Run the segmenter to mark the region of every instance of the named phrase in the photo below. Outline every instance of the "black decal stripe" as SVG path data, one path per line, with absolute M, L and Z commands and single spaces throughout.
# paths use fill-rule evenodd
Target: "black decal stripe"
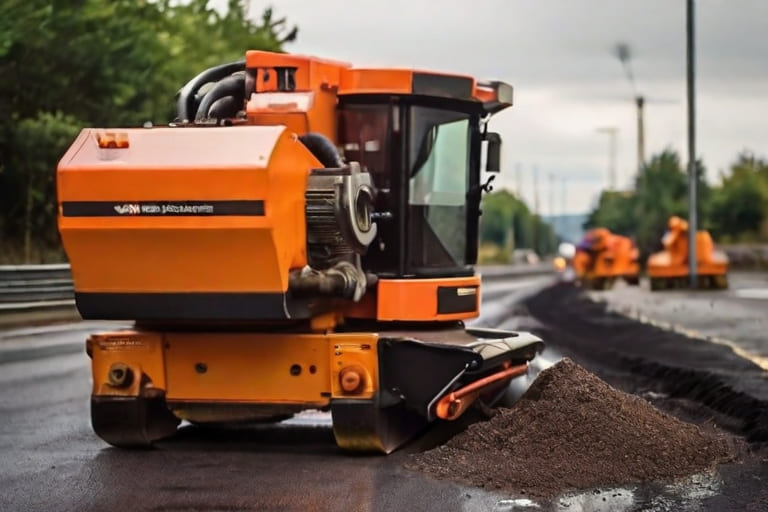
M 437 310 L 438 314 L 450 314 L 472 312 L 477 310 L 478 292 L 478 288 L 475 284 L 471 286 L 453 286 L 449 287 L 441 286 L 437 288 Z M 465 293 L 470 290 L 474 293 Z
M 287 319 L 293 317 L 290 302 L 283 293 L 237 293 L 215 292 L 177 293 L 119 293 L 97 292 L 77 292 L 75 296 L 77 307 L 83 319 L 140 320 L 242 320 Z
M 264 216 L 264 200 L 232 200 L 230 201 L 66 201 L 62 202 L 62 215 L 66 217 L 102 217 L 161 216 Z

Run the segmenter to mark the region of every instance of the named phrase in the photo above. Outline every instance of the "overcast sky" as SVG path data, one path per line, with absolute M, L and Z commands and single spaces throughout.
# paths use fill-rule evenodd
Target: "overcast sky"
M 563 179 L 566 185 L 565 212 L 587 212 L 608 180 L 609 137 L 596 131 L 598 127 L 617 126 L 618 184 L 629 186 L 637 165 L 636 113 L 632 88 L 614 51 L 616 42 L 628 42 L 632 51 L 631 64 L 639 92 L 646 97 L 646 157 L 671 146 L 686 162 L 685 0 L 414 0 L 334 1 L 280 0 L 273 3 L 276 14 L 299 26 L 298 41 L 285 47 L 290 52 L 347 61 L 358 66 L 412 67 L 471 74 L 481 79 L 501 79 L 515 86 L 515 106 L 498 115 L 492 125 L 504 137 L 504 169 L 499 179 L 505 187 L 516 188 L 516 165 L 520 170 L 523 197 L 533 205 L 533 167 L 538 169 L 541 213 L 550 214 L 550 192 L 554 192 L 554 213 L 562 213 Z M 768 0 L 696 0 L 698 155 L 704 159 L 710 181 L 715 183 L 741 150 L 747 149 L 764 158 L 768 152 Z M 251 0 L 252 13 L 257 15 L 270 3 Z M 550 189 L 550 175 L 556 187 Z

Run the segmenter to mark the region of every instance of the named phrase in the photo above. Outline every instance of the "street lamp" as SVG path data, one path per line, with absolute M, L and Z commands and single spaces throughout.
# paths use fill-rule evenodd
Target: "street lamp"
M 637 109 L 637 143 L 638 173 L 642 173 L 645 161 L 644 122 L 644 110 L 645 98 L 638 93 L 634 78 L 630 64 L 630 46 L 626 43 L 618 43 L 616 46 L 616 54 L 622 65 L 632 88 Z

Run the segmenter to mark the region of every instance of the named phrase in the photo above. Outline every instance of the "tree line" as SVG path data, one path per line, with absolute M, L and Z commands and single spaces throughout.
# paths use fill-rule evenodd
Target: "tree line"
M 659 249 L 670 215 L 676 215 L 688 219 L 688 176 L 677 153 L 669 149 L 659 154 L 654 155 L 636 179 L 634 190 L 628 192 L 604 191 L 585 224 L 584 228 L 605 227 L 616 233 L 631 237 L 635 240 L 644 256 Z M 697 212 L 699 228 L 709 230 L 716 243 L 768 242 L 768 162 L 748 152 L 741 152 L 727 173 L 721 173 L 721 184 L 710 186 L 705 179 L 705 169 L 701 161 L 697 161 Z
M 0 262 L 42 262 L 63 260 L 56 225 L 55 169 L 59 159 L 83 127 L 140 126 L 146 122 L 164 125 L 174 117 L 176 92 L 190 79 L 209 66 L 242 59 L 246 49 L 281 51 L 284 44 L 297 38 L 297 28 L 267 9 L 254 21 L 249 15 L 246 0 L 229 0 L 225 10 L 218 11 L 206 0 L 173 1 L 167 0 L 5 0 L 0 3 L 0 173 Z
M 558 239 L 551 225 L 543 221 L 540 216 L 530 211 L 526 204 L 512 192 L 503 189 L 486 195 L 481 204 L 482 213 L 480 227 L 481 246 L 479 256 L 483 262 L 494 263 L 508 263 L 510 256 L 510 251 L 517 249 L 531 249 L 540 255 L 552 254 L 556 251 Z

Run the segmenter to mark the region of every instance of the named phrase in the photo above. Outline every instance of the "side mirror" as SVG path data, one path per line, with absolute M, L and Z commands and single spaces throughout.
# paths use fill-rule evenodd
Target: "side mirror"
M 483 139 L 487 142 L 486 153 L 486 171 L 495 173 L 500 172 L 501 146 L 502 142 L 501 136 L 495 132 L 486 132 Z

